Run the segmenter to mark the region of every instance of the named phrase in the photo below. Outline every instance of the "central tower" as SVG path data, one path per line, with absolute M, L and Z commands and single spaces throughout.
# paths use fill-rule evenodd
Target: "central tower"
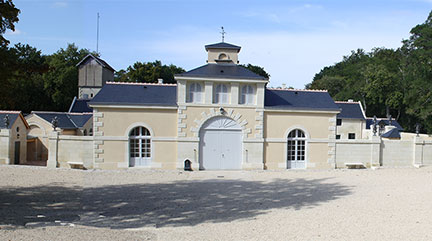
M 208 53 L 208 58 L 207 63 L 226 63 L 237 64 L 239 63 L 238 58 L 238 54 L 241 48 L 242 47 L 231 44 L 224 42 L 214 44 L 206 45 L 205 48 Z

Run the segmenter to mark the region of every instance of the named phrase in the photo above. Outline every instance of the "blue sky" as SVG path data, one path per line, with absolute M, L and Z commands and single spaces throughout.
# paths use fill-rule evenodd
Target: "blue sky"
M 85 1 L 73 0 L 56 1 L 44 0 L 14 0 L 15 5 L 21 10 L 15 33 L 9 32 L 5 36 L 14 44 L 19 42 L 29 44 L 49 54 L 66 47 L 68 43 L 75 43 L 78 47 L 96 50 L 96 15 L 100 12 L 100 27 L 99 50 L 101 57 L 117 70 L 123 69 L 137 61 L 145 62 L 159 60 L 166 64 L 174 64 L 189 70 L 205 64 L 206 56 L 204 45 L 221 41 L 220 29 L 223 25 L 227 33 L 224 41 L 242 46 L 239 58 L 241 64 L 249 63 L 261 66 L 271 75 L 270 86 L 279 86 L 283 83 L 296 88 L 304 88 L 305 84 L 311 82 L 314 75 L 323 68 L 339 61 L 352 50 L 359 48 L 369 51 L 374 47 L 398 48 L 401 44 L 401 39 L 408 39 L 410 29 L 416 25 L 424 22 L 432 8 L 432 0 L 386 0 L 364 1 L 324 0 L 261 1 L 189 0 L 185 1 L 165 0 L 156 1 L 148 0 L 89 0 Z

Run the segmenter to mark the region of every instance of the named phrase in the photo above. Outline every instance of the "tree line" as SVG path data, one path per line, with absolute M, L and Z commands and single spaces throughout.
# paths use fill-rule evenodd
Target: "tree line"
M 432 133 L 432 11 L 424 23 L 419 24 L 411 29 L 409 39 L 403 40 L 401 45 L 398 49 L 376 48 L 367 53 L 362 49 L 352 51 L 350 55 L 344 56 L 343 60 L 331 66 L 325 67 L 315 75 L 312 82 L 305 86 L 310 89 L 327 89 L 332 97 L 336 100 L 342 100 L 353 99 L 361 102 L 368 116 L 388 117 L 390 115 L 394 118 L 408 131 L 414 131 L 417 123 L 421 125 L 421 132 Z

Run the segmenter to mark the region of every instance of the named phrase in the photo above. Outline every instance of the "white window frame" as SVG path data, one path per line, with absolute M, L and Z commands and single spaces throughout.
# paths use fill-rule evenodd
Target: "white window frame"
M 214 95 L 214 100 L 213 102 L 217 104 L 228 104 L 229 102 L 229 93 L 227 85 L 223 84 L 217 84 L 215 88 Z
M 249 105 L 253 105 L 255 102 L 255 88 L 251 85 L 245 85 L 241 87 L 240 102 L 240 104 Z
M 188 96 L 188 102 L 191 103 L 201 103 L 202 101 L 202 89 L 201 84 L 197 83 L 192 83 L 189 85 Z
M 287 152 L 286 161 L 301 161 L 305 162 L 305 168 L 306 166 L 307 142 L 307 137 L 306 133 L 302 130 L 297 128 L 292 130 L 288 133 L 287 140 Z M 294 136 L 290 136 L 292 132 L 293 134 L 294 132 Z
M 129 167 L 142 166 L 149 166 L 151 163 L 152 151 L 152 147 L 151 134 L 150 130 L 145 127 L 141 126 L 133 127 L 129 133 L 129 143 L 128 147 L 129 149 L 128 153 L 129 159 Z M 138 135 L 133 135 L 133 132 L 138 128 Z

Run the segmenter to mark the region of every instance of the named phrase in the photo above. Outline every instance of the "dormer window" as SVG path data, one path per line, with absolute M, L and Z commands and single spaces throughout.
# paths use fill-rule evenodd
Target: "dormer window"
M 250 105 L 254 104 L 254 88 L 250 85 L 246 85 L 242 87 L 241 90 L 240 104 L 243 104 Z
M 189 95 L 188 102 L 193 103 L 200 103 L 201 101 L 201 85 L 198 83 L 192 83 L 189 88 Z
M 214 103 L 221 104 L 227 104 L 228 102 L 228 89 L 226 85 L 224 84 L 218 84 L 215 89 L 214 102 Z

